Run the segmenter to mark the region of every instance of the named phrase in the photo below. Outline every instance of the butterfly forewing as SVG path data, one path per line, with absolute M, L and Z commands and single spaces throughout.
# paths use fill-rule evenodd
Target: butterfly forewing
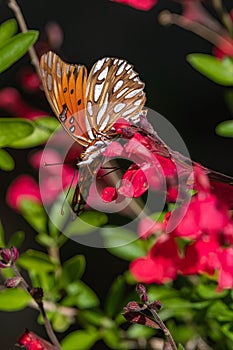
M 135 116 L 139 114 L 145 103 L 144 83 L 140 79 L 137 73 L 133 70 L 133 66 L 124 60 L 115 58 L 103 58 L 94 64 L 88 77 L 86 90 L 87 116 L 88 122 L 95 131 L 102 133 L 108 131 L 119 118 L 123 118 L 127 120 L 134 120 Z
M 83 146 L 87 147 L 91 141 L 86 126 L 86 116 L 85 112 L 86 100 L 85 96 L 87 77 L 87 72 L 85 66 L 68 64 L 63 61 L 53 52 L 48 52 L 42 56 L 40 64 L 42 75 L 42 82 L 48 100 L 55 114 L 63 126 L 70 135 Z

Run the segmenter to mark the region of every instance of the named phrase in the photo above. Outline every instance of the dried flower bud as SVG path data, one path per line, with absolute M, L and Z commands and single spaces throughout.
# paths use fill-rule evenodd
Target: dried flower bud
M 30 293 L 33 298 L 37 303 L 41 303 L 43 298 L 43 289 L 39 287 L 35 288 L 32 288 L 30 291 Z
M 14 288 L 18 286 L 21 282 L 22 281 L 22 277 L 12 277 L 14 278 L 10 278 L 5 281 L 5 286 L 8 288 Z
M 10 267 L 15 263 L 18 258 L 19 254 L 17 248 L 15 247 L 11 247 L 10 249 L 6 248 L 0 248 L 0 268 L 5 268 Z
M 148 308 L 153 310 L 158 311 L 162 308 L 162 303 L 158 300 L 156 301 L 155 301 L 149 304 L 148 307 Z
M 139 296 L 141 301 L 144 303 L 148 301 L 148 297 L 145 286 L 139 283 L 136 286 L 136 291 Z
M 134 301 L 132 301 L 128 303 L 124 308 L 125 311 L 128 312 L 137 312 L 142 310 L 142 309 L 141 305 Z

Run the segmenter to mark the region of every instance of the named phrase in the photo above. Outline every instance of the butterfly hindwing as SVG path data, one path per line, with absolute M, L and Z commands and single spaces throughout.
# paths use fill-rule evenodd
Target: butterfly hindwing
M 119 118 L 123 118 L 130 121 L 141 111 L 145 103 L 144 83 L 140 79 L 137 73 L 133 70 L 133 66 L 126 61 L 121 59 L 107 57 L 96 62 L 92 68 L 87 80 L 86 97 L 88 122 L 96 132 L 102 133 L 108 131 Z

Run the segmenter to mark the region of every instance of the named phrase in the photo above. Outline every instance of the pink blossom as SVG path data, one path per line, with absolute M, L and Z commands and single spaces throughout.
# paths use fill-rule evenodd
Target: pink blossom
M 29 119 L 33 119 L 39 116 L 44 116 L 49 114 L 45 112 L 34 108 L 30 106 L 25 102 L 20 94 L 16 89 L 11 87 L 8 87 L 1 90 L 0 91 L 0 108 L 4 109 L 10 113 L 15 117 L 21 117 Z
M 151 9 L 157 2 L 157 0 L 112 0 L 112 1 L 121 3 L 122 4 L 130 6 L 140 10 L 147 11 Z
M 38 203 L 41 203 L 41 199 L 39 187 L 35 180 L 30 176 L 28 175 L 22 175 L 20 176 L 14 180 L 8 189 L 7 193 L 6 198 L 8 205 L 14 209 L 19 210 L 20 210 L 20 204 L 22 200 L 26 199 L 34 201 Z
M 103 191 L 102 190 L 102 194 L 101 196 L 103 201 L 109 203 L 107 202 L 111 202 L 117 198 L 117 193 L 116 188 L 108 186 L 110 187 L 105 187 Z
M 166 283 L 176 278 L 178 271 L 180 260 L 178 249 L 176 242 L 172 236 L 168 236 L 164 233 L 157 241 L 153 247 L 150 251 L 147 257 L 137 259 L 132 262 L 130 266 L 130 270 L 133 275 L 138 281 L 146 283 L 160 283 L 158 284 Z

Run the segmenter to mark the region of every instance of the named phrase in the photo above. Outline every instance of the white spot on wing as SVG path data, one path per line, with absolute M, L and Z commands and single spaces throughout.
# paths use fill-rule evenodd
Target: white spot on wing
M 60 62 L 57 62 L 56 72 L 58 77 L 61 78 L 62 74 L 61 71 L 61 67 Z
M 140 99 L 134 102 L 135 107 L 136 106 L 139 106 L 141 103 L 142 99 Z
M 47 76 L 47 87 L 50 92 L 52 89 L 52 84 L 53 86 L 52 81 L 52 77 L 49 73 Z
M 88 101 L 87 104 L 87 108 L 89 115 L 91 115 L 92 117 L 93 113 L 93 110 L 91 101 Z
M 123 84 L 123 80 L 121 80 L 117 81 L 118 82 L 114 85 L 113 89 L 113 93 L 114 93 L 120 89 Z
M 106 79 L 106 78 L 108 71 L 109 67 L 108 66 L 104 68 L 104 69 L 99 75 L 97 79 L 99 80 Z
M 134 112 L 137 108 L 137 107 L 138 106 L 134 107 L 126 111 L 122 114 L 122 117 L 128 116 L 130 114 Z
M 88 135 L 90 139 L 94 139 L 94 137 L 91 126 L 89 122 L 89 119 L 87 118 L 85 118 L 86 127 Z
M 130 89 L 127 87 L 125 88 L 121 91 L 118 93 L 116 97 L 119 98 L 127 91 Z
M 107 116 L 103 122 L 100 128 L 98 129 L 101 131 L 103 131 L 106 127 L 107 126 L 110 119 L 110 115 L 107 115 Z
M 105 99 L 102 106 L 101 107 L 97 115 L 96 121 L 99 126 L 101 120 L 107 109 L 108 105 L 108 94 L 106 94 Z
M 97 102 L 100 96 L 103 89 L 103 87 L 105 83 L 105 81 L 104 81 L 100 84 L 96 84 L 94 88 L 94 101 Z
M 48 62 L 47 63 L 49 68 L 51 69 L 52 67 L 52 55 L 53 55 L 51 51 L 48 53 Z
M 133 79 L 136 75 L 137 77 L 137 73 L 133 71 L 132 71 L 129 77 L 129 79 Z
M 115 113 L 119 113 L 125 106 L 125 103 L 119 103 L 115 105 L 113 109 Z
M 137 89 L 135 90 L 134 90 L 129 93 L 125 96 L 126 99 L 131 98 L 137 95 L 141 90 L 142 89 Z
M 96 62 L 95 67 L 94 65 L 93 75 L 99 70 L 101 69 L 106 59 L 104 58 Z
M 123 62 L 118 69 L 116 73 L 116 76 L 119 76 L 123 71 L 126 64 L 126 62 Z

